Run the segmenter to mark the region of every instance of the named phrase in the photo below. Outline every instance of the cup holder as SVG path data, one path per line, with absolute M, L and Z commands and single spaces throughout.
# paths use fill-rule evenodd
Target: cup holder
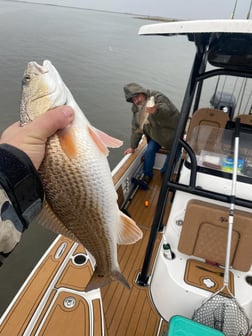
M 87 263 L 88 259 L 87 255 L 83 254 L 78 254 L 74 256 L 73 259 L 74 264 L 78 266 L 81 266 Z
M 246 278 L 245 278 L 247 283 L 252 286 L 252 276 L 246 276 Z

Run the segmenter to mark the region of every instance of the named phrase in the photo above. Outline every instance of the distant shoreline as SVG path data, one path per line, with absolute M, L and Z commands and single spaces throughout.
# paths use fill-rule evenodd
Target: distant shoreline
M 134 17 L 137 19 L 148 20 L 163 22 L 174 22 L 179 21 L 179 20 L 171 18 L 168 18 L 156 16 L 148 16 L 144 15 L 140 16 L 139 15 Z M 134 15 L 136 14 L 132 14 L 130 15 Z
M 80 7 L 76 7 L 64 5 L 54 4 L 50 3 L 36 2 L 24 0 L 1 0 L 3 1 L 10 2 L 21 3 L 37 5 L 42 5 L 58 7 L 69 8 L 74 9 L 85 10 L 101 12 L 111 13 L 128 15 L 132 16 L 137 19 L 148 20 L 163 22 L 174 22 L 179 20 L 173 18 L 169 18 L 157 16 L 152 16 L 144 15 L 133 13 L 119 12 L 111 11 L 107 10 L 95 9 Z

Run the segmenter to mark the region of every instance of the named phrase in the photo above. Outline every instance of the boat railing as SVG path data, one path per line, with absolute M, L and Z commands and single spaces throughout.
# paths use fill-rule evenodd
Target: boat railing
M 166 181 L 166 189 L 174 191 L 178 190 L 227 203 L 230 203 L 230 195 L 224 194 L 222 189 L 220 192 L 207 189 L 202 186 L 197 186 L 196 183 L 197 174 L 200 173 L 208 175 L 217 176 L 231 181 L 233 169 L 233 132 L 235 123 L 229 120 L 225 128 L 217 128 L 206 125 L 200 126 L 196 126 L 191 134 L 190 138 L 186 141 L 182 139 L 179 140 L 180 145 L 186 153 L 186 158 L 183 159 L 183 163 L 189 170 L 190 175 L 188 184 L 183 184 L 179 179 L 175 181 L 170 178 Z M 240 123 L 240 142 L 237 181 L 251 185 L 252 183 L 252 152 L 251 148 L 252 138 L 252 125 Z M 240 197 L 237 194 L 235 201 L 237 205 L 248 208 L 252 208 L 252 201 L 245 197 Z

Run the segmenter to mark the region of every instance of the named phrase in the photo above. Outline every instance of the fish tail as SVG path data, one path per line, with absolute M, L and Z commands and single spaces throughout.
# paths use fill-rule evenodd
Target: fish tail
M 110 284 L 113 280 L 117 280 L 121 282 L 126 288 L 130 289 L 130 286 L 128 282 L 121 272 L 118 270 L 112 271 L 110 274 L 102 276 L 101 275 L 99 272 L 100 271 L 95 270 L 92 277 L 91 278 L 85 289 L 86 292 L 95 289 L 104 287 Z
M 113 271 L 112 274 L 113 280 L 117 280 L 121 282 L 126 288 L 130 289 L 130 286 L 128 282 L 124 276 L 120 271 Z

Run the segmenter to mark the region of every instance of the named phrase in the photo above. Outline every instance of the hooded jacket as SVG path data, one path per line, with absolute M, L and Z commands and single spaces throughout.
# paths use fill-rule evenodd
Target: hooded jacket
M 179 112 L 176 107 L 165 95 L 158 91 L 152 91 L 144 89 L 144 88 L 136 83 L 131 83 L 124 86 L 124 91 L 125 97 L 127 102 L 132 102 L 133 96 L 139 93 L 144 93 L 147 99 L 153 96 L 157 109 L 156 113 L 148 115 L 148 123 L 144 124 L 143 132 L 146 136 L 152 139 L 167 149 L 170 150 L 174 139 L 175 133 L 179 118 Z M 142 136 L 139 132 L 139 123 L 136 114 L 138 111 L 138 106 L 132 103 L 132 110 L 133 114 L 132 119 L 131 147 L 131 148 L 136 149 Z

